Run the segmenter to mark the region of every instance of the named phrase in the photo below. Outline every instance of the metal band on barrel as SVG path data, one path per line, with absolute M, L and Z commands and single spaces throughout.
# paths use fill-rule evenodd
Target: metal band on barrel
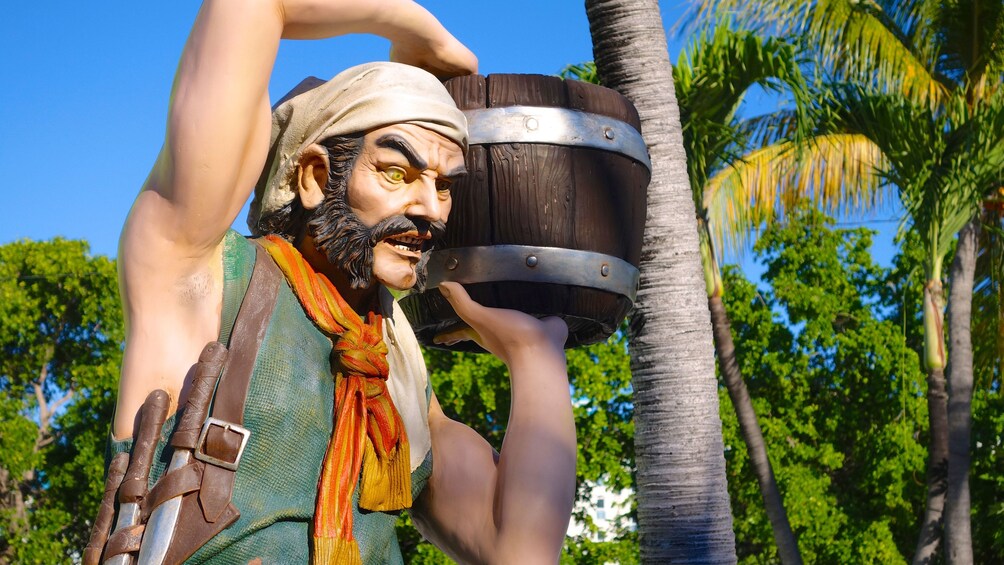
M 433 287 L 444 281 L 450 281 L 467 284 L 491 282 L 514 281 L 558 284 L 592 288 L 622 295 L 634 302 L 639 282 L 639 272 L 637 268 L 622 259 L 601 253 L 561 248 L 513 245 L 497 245 L 449 249 L 432 252 L 428 264 L 428 286 Z
M 469 144 L 535 143 L 594 148 L 619 153 L 635 160 L 651 170 L 651 165 L 646 145 L 640 133 L 629 124 L 606 116 L 562 108 L 527 106 L 508 106 L 503 107 L 468 110 L 464 112 L 469 122 Z

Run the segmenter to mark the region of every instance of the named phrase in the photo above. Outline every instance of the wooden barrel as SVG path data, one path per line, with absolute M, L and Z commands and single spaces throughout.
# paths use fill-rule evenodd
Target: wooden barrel
M 400 300 L 421 342 L 431 346 L 433 336 L 459 324 L 459 318 L 434 286 L 447 279 L 462 283 L 475 300 L 487 306 L 516 309 L 538 316 L 560 315 L 569 325 L 567 348 L 602 341 L 615 332 L 633 305 L 637 285 L 650 167 L 637 112 L 629 101 L 613 90 L 579 81 L 540 75 L 499 74 L 453 78 L 445 84 L 459 107 L 467 115 L 471 134 L 467 160 L 468 176 L 454 185 L 446 237 L 429 258 L 429 290 Z M 463 342 L 450 349 L 465 351 L 481 351 L 475 343 Z

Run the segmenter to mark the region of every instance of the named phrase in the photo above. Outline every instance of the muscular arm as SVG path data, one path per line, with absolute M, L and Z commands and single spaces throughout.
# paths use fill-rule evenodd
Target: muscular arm
M 427 488 L 416 502 L 413 517 L 422 534 L 461 563 L 487 563 L 556 564 L 569 521 L 575 489 L 575 431 L 563 349 L 567 329 L 560 320 L 539 321 L 516 312 L 482 308 L 470 300 L 458 285 L 451 285 L 451 302 L 465 320 L 479 331 L 478 341 L 508 364 L 512 386 L 512 407 L 501 453 L 497 457 L 488 443 L 471 429 L 446 417 L 435 398 L 429 411 L 433 446 L 433 473 Z
M 113 434 L 118 438 L 130 436 L 137 409 L 150 391 L 159 387 L 170 394 L 174 411 L 188 373 L 205 343 L 217 338 L 222 297 L 220 241 L 247 199 L 263 167 L 268 148 L 271 123 L 267 86 L 280 38 L 322 38 L 357 32 L 377 33 L 392 40 L 398 60 L 422 65 L 443 76 L 475 71 L 477 60 L 424 9 L 407 0 L 206 0 L 186 43 L 172 90 L 165 142 L 156 162 L 128 217 L 120 242 L 120 278 L 127 322 L 127 343 Z

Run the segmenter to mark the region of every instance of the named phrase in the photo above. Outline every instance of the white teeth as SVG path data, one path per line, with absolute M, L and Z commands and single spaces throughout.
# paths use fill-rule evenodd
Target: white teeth
M 408 252 L 416 252 L 424 246 L 425 242 L 423 239 L 409 236 L 398 236 L 387 240 L 388 244 L 400 250 Z

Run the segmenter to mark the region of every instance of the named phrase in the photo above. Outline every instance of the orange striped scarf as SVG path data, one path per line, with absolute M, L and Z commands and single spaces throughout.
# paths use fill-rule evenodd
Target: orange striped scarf
M 391 511 L 410 507 L 412 502 L 409 447 L 403 422 L 392 401 L 385 382 L 388 377 L 387 348 L 382 337 L 382 318 L 370 311 L 367 324 L 347 304 L 326 276 L 313 270 L 294 246 L 278 236 L 269 235 L 259 241 L 280 267 L 308 316 L 334 344 L 332 358 L 337 357 L 341 371 L 336 375 L 335 408 L 335 428 L 323 462 L 313 527 L 312 563 L 362 565 L 359 549 L 352 532 L 353 516 L 351 501 L 353 490 L 359 480 L 359 507 L 366 510 Z

